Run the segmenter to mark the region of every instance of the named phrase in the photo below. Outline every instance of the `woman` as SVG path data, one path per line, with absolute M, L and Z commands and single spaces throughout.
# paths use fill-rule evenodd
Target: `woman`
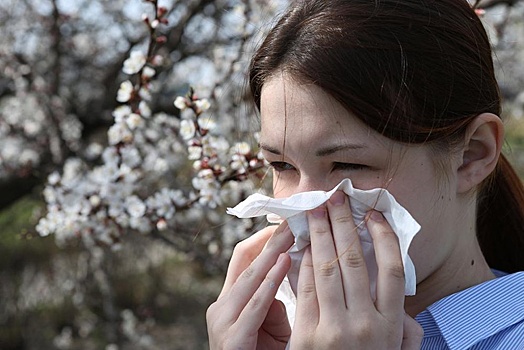
M 481 23 L 466 0 L 306 0 L 295 2 L 272 29 L 253 58 L 250 69 L 250 87 L 261 116 L 261 148 L 274 170 L 274 196 L 283 197 L 309 190 L 329 190 L 345 178 L 350 178 L 357 189 L 386 188 L 423 227 L 411 245 L 410 254 L 417 271 L 417 295 L 404 298 L 404 277 L 397 239 L 379 211 L 368 212 L 367 225 L 372 237 L 379 269 L 376 300 L 371 299 L 366 268 L 356 236 L 347 197 L 338 192 L 327 204 L 308 213 L 312 247 L 303 257 L 298 284 L 296 317 L 292 332 L 283 305 L 273 298 L 291 263 L 286 252 L 293 240 L 285 224 L 265 229 L 236 246 L 221 294 L 207 313 L 211 349 L 282 349 L 288 344 L 293 349 L 524 349 L 524 274 L 516 272 L 524 269 L 524 193 L 521 183 L 501 152 L 503 140 L 499 92 L 494 75 L 489 42 Z

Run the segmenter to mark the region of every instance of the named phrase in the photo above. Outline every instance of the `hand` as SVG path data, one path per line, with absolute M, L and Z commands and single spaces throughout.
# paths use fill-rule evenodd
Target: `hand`
M 268 227 L 240 243 L 235 247 L 222 290 L 216 302 L 209 307 L 206 314 L 210 348 L 223 350 L 228 349 L 284 349 L 289 339 L 291 332 L 284 305 L 279 301 L 274 299 L 278 288 L 290 267 L 290 258 L 286 252 L 293 243 L 293 237 L 286 223 L 278 227 L 274 226 Z
M 310 211 L 308 215 L 311 240 L 311 246 L 304 255 L 300 271 L 297 289 L 297 312 L 290 345 L 294 349 L 419 349 L 423 333 L 419 324 L 404 312 L 404 272 L 398 239 L 381 213 L 374 211 L 367 214 L 366 223 L 373 240 L 378 269 L 376 301 L 372 301 L 369 279 L 358 235 L 348 202 L 348 197 L 339 190 L 328 202 L 326 206 Z

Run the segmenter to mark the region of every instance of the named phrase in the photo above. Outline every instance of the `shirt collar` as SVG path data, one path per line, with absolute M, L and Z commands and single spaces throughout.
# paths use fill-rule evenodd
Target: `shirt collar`
M 523 320 L 524 316 L 524 271 L 491 280 L 446 297 L 436 302 L 427 308 L 450 349 L 466 349 L 487 338 Z

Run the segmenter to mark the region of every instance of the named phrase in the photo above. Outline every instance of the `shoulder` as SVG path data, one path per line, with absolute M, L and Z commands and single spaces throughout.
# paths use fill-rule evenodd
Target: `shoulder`
M 426 310 L 416 317 L 426 332 L 428 342 L 444 342 L 451 349 L 524 349 L 524 287 L 524 271 L 500 277 L 446 297 L 433 304 Z

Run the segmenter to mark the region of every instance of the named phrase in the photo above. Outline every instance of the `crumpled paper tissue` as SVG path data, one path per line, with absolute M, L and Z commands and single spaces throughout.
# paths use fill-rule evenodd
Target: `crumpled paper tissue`
M 398 237 L 405 274 L 405 295 L 414 295 L 416 291 L 416 279 L 415 268 L 411 259 L 408 254 L 408 250 L 413 238 L 420 229 L 419 225 L 406 209 L 402 207 L 388 191 L 382 188 L 367 190 L 355 189 L 349 179 L 344 179 L 329 192 L 321 191 L 314 191 L 298 193 L 286 198 L 273 198 L 259 194 L 253 194 L 233 208 L 228 208 L 227 213 L 242 218 L 248 218 L 266 215 L 270 221 L 275 221 L 275 216 L 287 221 L 290 229 L 295 238 L 295 242 L 289 251 L 292 262 L 288 275 L 290 285 L 295 295 L 300 265 L 304 250 L 310 243 L 306 211 L 316 208 L 324 203 L 338 190 L 345 192 L 350 198 L 350 205 L 353 217 L 358 231 L 369 276 L 371 293 L 374 299 L 376 294 L 376 284 L 378 269 L 376 262 L 372 239 L 364 222 L 366 213 L 372 209 L 382 212 L 392 229 Z

